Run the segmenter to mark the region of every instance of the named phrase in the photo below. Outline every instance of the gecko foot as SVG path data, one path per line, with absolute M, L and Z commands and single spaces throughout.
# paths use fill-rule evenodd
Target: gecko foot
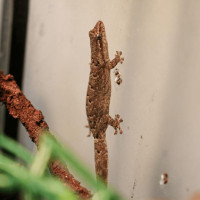
M 124 57 L 121 57 L 122 53 L 122 51 L 116 51 L 116 53 L 115 57 L 118 58 L 120 63 L 122 64 L 124 60 Z
M 87 136 L 88 137 L 89 137 L 93 134 L 92 133 L 90 130 Z M 85 125 L 85 128 L 90 128 L 89 125 Z
M 92 135 L 94 136 L 94 129 L 90 129 L 89 134 L 86 136 L 89 137 Z
M 121 57 L 122 53 L 121 51 L 116 51 L 115 58 L 114 59 L 110 61 L 109 68 L 109 69 L 113 69 L 119 62 L 122 64 L 124 60 L 124 59 L 125 58 Z
M 92 132 L 88 132 L 90 133 L 86 136 L 89 137 L 92 135 Z
M 121 135 L 123 132 L 120 126 L 120 123 L 123 122 L 123 119 L 121 119 L 119 114 L 117 114 L 116 113 L 115 118 L 114 120 L 113 118 L 109 116 L 108 124 L 112 126 L 115 130 L 115 134 L 114 132 L 115 136 L 118 132 L 118 128 L 120 132 Z

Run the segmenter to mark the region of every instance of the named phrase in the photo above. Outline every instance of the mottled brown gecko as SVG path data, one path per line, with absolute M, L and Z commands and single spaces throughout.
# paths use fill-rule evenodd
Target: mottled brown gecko
M 119 62 L 122 63 L 124 59 L 121 56 L 122 52 L 116 52 L 115 58 L 111 62 L 109 58 L 108 47 L 104 25 L 102 21 L 98 21 L 94 28 L 89 32 L 91 51 L 91 57 L 89 82 L 88 87 L 86 101 L 86 110 L 89 126 L 90 131 L 89 136 L 92 134 L 94 138 L 95 164 L 96 172 L 97 176 L 100 176 L 107 184 L 108 174 L 108 155 L 106 139 L 106 130 L 109 124 L 115 129 L 115 134 L 117 134 L 119 128 L 120 134 L 123 134 L 119 124 L 123 121 L 117 113 L 114 120 L 109 114 L 109 108 L 111 93 L 111 89 L 110 70 L 114 68 Z

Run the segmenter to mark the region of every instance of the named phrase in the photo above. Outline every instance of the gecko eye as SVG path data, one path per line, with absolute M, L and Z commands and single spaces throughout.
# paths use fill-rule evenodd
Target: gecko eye
M 102 39 L 102 35 L 97 35 L 97 40 L 101 40 Z

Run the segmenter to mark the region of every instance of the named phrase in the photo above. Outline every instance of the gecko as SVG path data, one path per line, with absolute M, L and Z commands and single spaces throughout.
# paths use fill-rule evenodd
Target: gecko
M 112 126 L 115 130 L 114 134 L 118 134 L 118 129 L 121 135 L 123 132 L 119 124 L 124 121 L 121 119 L 119 114 L 116 114 L 114 120 L 109 114 L 109 109 L 111 94 L 111 87 L 110 70 L 114 68 L 118 63 L 122 63 L 125 58 L 121 57 L 122 53 L 121 51 L 116 51 L 116 54 L 113 60 L 109 59 L 108 45 L 106 37 L 105 27 L 103 21 L 98 21 L 93 29 L 89 32 L 91 52 L 91 57 L 90 70 L 89 81 L 86 100 L 86 110 L 88 122 L 89 134 L 88 136 L 93 135 L 94 139 L 94 146 L 95 168 L 97 177 L 100 177 L 107 185 L 108 177 L 108 154 L 106 138 L 106 130 L 108 125 Z

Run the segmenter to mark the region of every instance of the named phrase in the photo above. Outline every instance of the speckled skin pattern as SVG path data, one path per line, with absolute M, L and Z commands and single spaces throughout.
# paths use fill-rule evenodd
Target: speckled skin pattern
M 109 114 L 109 109 L 111 93 L 111 89 L 110 70 L 114 68 L 119 62 L 122 63 L 124 59 L 121 56 L 122 53 L 117 51 L 114 59 L 110 62 L 108 51 L 108 47 L 104 25 L 102 21 L 98 21 L 94 28 L 89 32 L 91 51 L 91 57 L 89 82 L 88 87 L 86 101 L 86 110 L 89 126 L 90 131 L 89 136 L 92 134 L 94 138 L 95 164 L 96 172 L 97 176 L 100 176 L 107 184 L 108 174 L 108 153 L 106 139 L 106 130 L 109 124 L 115 129 L 115 134 L 117 134 L 119 128 L 120 134 L 123 134 L 119 124 L 123 121 L 119 115 L 115 115 L 115 119 L 111 118 Z

